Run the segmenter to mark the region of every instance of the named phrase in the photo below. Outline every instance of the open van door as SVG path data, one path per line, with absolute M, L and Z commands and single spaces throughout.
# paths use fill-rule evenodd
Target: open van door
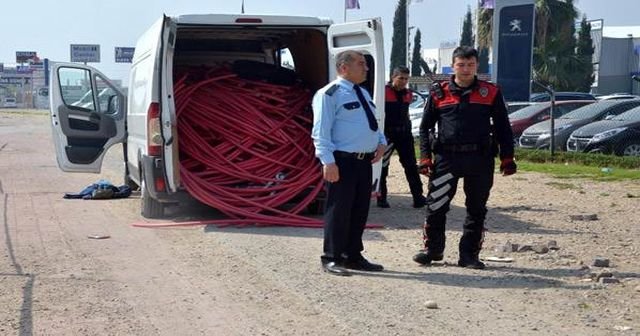
M 50 107 L 53 137 L 58 165 L 61 170 L 67 172 L 84 172 L 99 173 L 104 155 L 111 146 L 125 140 L 126 95 L 105 76 L 94 68 L 73 63 L 57 63 L 52 67 L 50 89 Z
M 362 52 L 365 56 L 369 70 L 366 81 L 362 84 L 370 93 L 374 100 L 376 107 L 376 117 L 379 127 L 384 128 L 384 109 L 385 72 L 383 42 L 382 27 L 380 18 L 374 18 L 361 21 L 356 21 L 339 24 L 330 25 L 327 35 L 330 59 L 329 62 L 329 70 L 330 78 L 336 78 L 335 57 L 339 52 L 352 49 Z M 379 190 L 379 182 L 382 165 L 381 161 L 373 165 L 373 191 Z

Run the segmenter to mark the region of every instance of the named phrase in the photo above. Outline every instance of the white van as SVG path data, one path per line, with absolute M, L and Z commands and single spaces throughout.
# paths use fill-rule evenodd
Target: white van
M 51 93 L 51 117 L 58 164 L 64 172 L 100 172 L 103 156 L 113 144 L 124 143 L 125 183 L 141 189 L 142 215 L 146 217 L 160 217 L 166 204 L 176 203 L 184 189 L 181 184 L 179 168 L 177 122 L 173 88 L 175 69 L 181 66 L 196 65 L 208 65 L 239 60 L 249 60 L 290 67 L 289 59 L 285 62 L 279 57 L 286 52 L 294 62 L 293 69 L 313 93 L 336 77 L 334 56 L 342 50 L 355 49 L 364 53 L 369 64 L 369 78 L 364 85 L 372 93 L 378 109 L 378 121 L 384 116 L 384 77 L 382 27 L 379 18 L 333 25 L 330 20 L 312 17 L 252 15 L 212 15 L 163 16 L 138 39 L 129 78 L 128 94 L 123 93 L 100 72 L 92 67 L 69 63 L 55 63 L 52 68 Z M 73 97 L 66 97 L 64 92 L 77 92 L 70 89 L 80 87 L 93 98 L 91 103 L 73 106 L 81 98 L 75 93 Z M 106 86 L 112 94 L 106 104 L 98 103 L 100 94 Z

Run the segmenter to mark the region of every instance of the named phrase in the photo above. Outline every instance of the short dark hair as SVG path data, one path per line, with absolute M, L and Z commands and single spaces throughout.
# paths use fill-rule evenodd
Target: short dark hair
M 337 70 L 339 69 L 341 65 L 351 63 L 354 59 L 354 55 L 359 55 L 363 56 L 364 55 L 360 52 L 355 50 L 344 50 L 346 51 L 339 52 L 336 56 L 335 61 L 335 65 Z
M 391 78 L 393 78 L 401 74 L 410 74 L 410 71 L 408 67 L 404 66 L 398 66 L 394 68 L 392 72 Z
M 478 52 L 475 48 L 468 46 L 460 46 L 455 49 L 454 50 L 452 56 L 452 63 L 455 62 L 456 57 L 457 58 L 461 58 L 465 59 L 474 58 L 478 61 Z

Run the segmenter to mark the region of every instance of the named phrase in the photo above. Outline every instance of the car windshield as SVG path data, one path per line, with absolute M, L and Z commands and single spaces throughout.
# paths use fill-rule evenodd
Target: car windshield
M 538 105 L 533 105 L 525 107 L 510 114 L 509 113 L 509 118 L 514 120 L 521 119 L 526 119 L 531 117 L 543 110 L 547 108 L 550 104 L 536 104 Z
M 617 116 L 611 119 L 612 120 L 627 121 L 640 121 L 640 107 L 636 107 Z
M 421 108 L 423 108 L 425 104 L 426 100 L 425 98 L 420 95 L 414 95 L 415 99 L 409 106 L 410 109 Z
M 597 116 L 604 111 L 621 103 L 618 101 L 602 101 L 597 103 L 591 104 L 581 107 L 562 116 L 558 119 L 588 119 L 593 118 Z

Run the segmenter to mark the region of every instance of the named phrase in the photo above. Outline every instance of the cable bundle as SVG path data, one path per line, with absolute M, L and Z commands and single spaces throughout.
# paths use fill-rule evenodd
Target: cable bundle
M 221 225 L 281 225 L 288 226 L 321 227 L 323 222 L 298 215 L 318 196 L 323 184 L 320 164 L 314 156 L 314 147 L 310 136 L 311 118 L 309 107 L 311 93 L 299 84 L 288 86 L 241 78 L 226 67 L 208 68 L 182 69 L 174 86 L 179 142 L 180 170 L 182 183 L 189 193 L 198 200 L 223 212 L 231 219 L 211 221 L 206 223 Z M 293 203 L 289 210 L 283 207 Z

